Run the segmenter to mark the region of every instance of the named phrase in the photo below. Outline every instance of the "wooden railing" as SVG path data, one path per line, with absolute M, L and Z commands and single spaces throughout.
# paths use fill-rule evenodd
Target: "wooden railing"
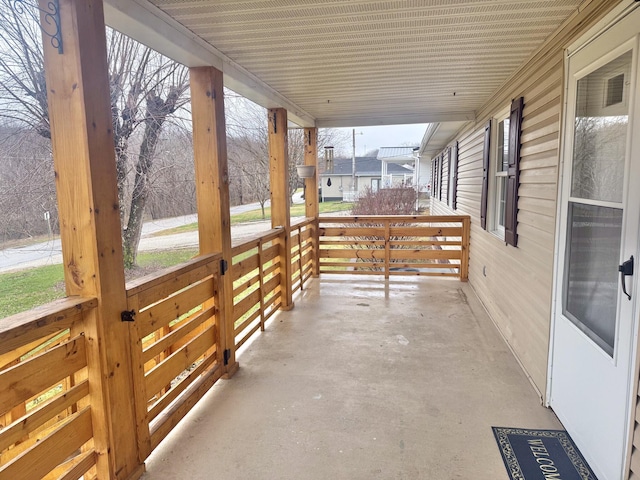
M 320 273 L 384 275 L 386 279 L 393 275 L 453 276 L 466 280 L 468 275 L 468 252 L 470 224 L 470 218 L 466 216 L 350 216 L 346 217 L 319 217 L 319 247 L 317 251 Z
M 264 325 L 267 320 L 276 313 L 281 304 L 282 291 L 281 286 L 281 263 L 280 240 L 284 234 L 284 229 L 280 228 L 269 231 L 256 238 L 234 246 L 232 250 L 232 263 L 230 270 L 232 276 L 234 289 L 233 294 L 234 301 L 233 310 L 234 332 L 236 349 L 240 347 L 255 333 L 259 330 L 264 330 Z
M 0 323 L 0 395 L 0 479 L 38 479 L 43 478 L 76 479 L 92 470 L 97 460 L 93 444 L 93 433 L 87 363 L 84 316 L 96 307 L 97 300 L 69 297 L 5 319 Z
M 308 218 L 291 225 L 290 237 L 291 253 L 291 276 L 292 292 L 295 293 L 299 290 L 303 289 L 306 281 L 313 275 L 313 271 L 315 258 L 314 250 L 316 225 L 315 219 Z
M 127 284 L 128 323 L 132 394 L 135 409 L 136 425 L 122 425 L 137 439 L 138 457 L 142 463 L 203 395 L 226 371 L 226 349 L 239 348 L 284 305 L 285 287 L 294 292 L 303 289 L 307 280 L 319 272 L 365 274 L 458 276 L 467 279 L 469 217 L 322 217 L 297 222 L 287 231 L 280 227 L 234 247 L 228 273 L 233 279 L 233 306 L 223 305 L 221 254 L 203 255 L 188 262 Z M 0 480 L 62 479 L 95 478 L 102 467 L 109 435 L 100 419 L 104 417 L 103 380 L 108 375 L 101 357 L 108 346 L 95 341 L 97 299 L 70 297 L 3 320 L 0 325 Z M 223 310 L 227 325 L 233 324 L 234 338 L 230 345 L 220 336 Z M 291 269 L 285 273 L 284 262 L 291 261 Z
M 219 347 L 217 306 L 221 303 L 218 294 L 221 255 L 209 255 L 199 257 L 183 265 L 166 270 L 161 273 L 139 279 L 126 286 L 129 309 L 135 313 L 135 320 L 132 324 L 132 355 L 134 370 L 141 377 L 134 379 L 134 391 L 137 411 L 139 448 L 142 458 L 146 458 L 150 453 L 215 382 L 222 375 L 223 351 Z

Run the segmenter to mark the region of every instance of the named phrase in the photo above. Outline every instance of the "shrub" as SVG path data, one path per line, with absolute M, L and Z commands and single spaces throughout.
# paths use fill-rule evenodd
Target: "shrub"
M 417 198 L 416 191 L 410 187 L 404 187 L 384 189 L 374 191 L 368 186 L 354 204 L 352 211 L 352 215 L 411 215 L 415 213 Z

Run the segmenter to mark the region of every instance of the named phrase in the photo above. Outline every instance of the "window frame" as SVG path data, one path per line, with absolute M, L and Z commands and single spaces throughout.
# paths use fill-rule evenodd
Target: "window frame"
M 490 146 L 489 173 L 487 220 L 487 230 L 502 241 L 505 241 L 505 230 L 508 195 L 507 197 L 508 179 L 508 156 L 510 128 L 510 123 L 504 129 L 504 121 L 510 122 L 511 107 L 508 105 L 499 111 L 492 119 L 492 124 Z M 503 170 L 498 170 L 499 155 L 500 147 L 504 156 L 502 160 L 502 165 L 506 168 Z M 501 203 L 500 195 L 502 192 L 504 196 L 503 212 L 498 211 Z M 499 142 L 500 127 L 501 123 L 503 126 L 503 136 L 502 143 Z M 502 212 L 503 225 L 500 225 L 499 220 Z M 504 179 L 500 183 L 498 179 Z

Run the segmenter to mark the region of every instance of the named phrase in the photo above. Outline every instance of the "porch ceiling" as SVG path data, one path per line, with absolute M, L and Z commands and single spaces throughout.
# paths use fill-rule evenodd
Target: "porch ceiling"
M 306 126 L 351 126 L 474 120 L 475 113 L 512 73 L 577 9 L 583 0 L 405 0 L 383 1 L 361 0 L 192 0 L 106 0 L 107 21 L 112 26 L 190 66 L 210 64 L 223 69 L 229 87 L 267 107 L 280 106 L 287 108 L 293 121 Z

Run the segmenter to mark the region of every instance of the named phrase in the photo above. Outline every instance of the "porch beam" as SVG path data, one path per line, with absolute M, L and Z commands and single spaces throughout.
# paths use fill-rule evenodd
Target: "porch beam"
M 280 248 L 281 264 L 280 273 L 282 297 L 281 302 L 281 309 L 286 310 L 293 308 L 291 275 L 292 271 L 291 260 L 291 246 L 290 235 L 291 231 L 290 212 L 290 201 L 288 159 L 288 122 L 286 109 L 280 108 L 268 109 L 268 138 L 271 206 L 271 218 L 272 228 L 284 227 L 284 237 L 280 241 Z
M 63 37 L 64 53 L 60 54 L 47 38 L 43 41 L 48 104 L 60 223 L 66 294 L 97 298 L 98 306 L 83 315 L 83 328 L 86 340 L 91 412 L 98 478 L 123 479 L 138 478 L 144 467 L 138 456 L 132 374 L 130 325 L 121 321 L 120 314 L 127 309 L 116 170 L 108 77 L 105 29 L 102 0 L 60 0 L 60 28 Z M 48 0 L 39 0 L 41 9 L 46 12 Z
M 221 252 L 227 268 L 231 268 L 232 250 L 230 223 L 229 180 L 227 152 L 223 72 L 213 67 L 195 67 L 190 69 L 191 104 L 198 217 L 199 241 L 200 255 Z M 217 305 L 219 322 L 218 341 L 220 346 L 217 350 L 219 364 L 224 366 L 226 350 L 226 371 L 227 379 L 237 371 L 238 365 L 235 358 L 235 344 L 233 318 L 233 281 L 230 274 L 224 274 L 219 284 L 219 298 L 223 300 Z
M 304 128 L 305 145 L 304 154 L 304 163 L 305 165 L 314 167 L 314 175 L 310 178 L 305 179 L 305 188 L 304 192 L 305 200 L 305 216 L 309 218 L 317 219 L 313 225 L 313 267 L 313 271 L 312 276 L 319 277 L 319 266 L 317 253 L 319 248 L 318 223 L 319 208 L 318 187 L 318 128 Z

